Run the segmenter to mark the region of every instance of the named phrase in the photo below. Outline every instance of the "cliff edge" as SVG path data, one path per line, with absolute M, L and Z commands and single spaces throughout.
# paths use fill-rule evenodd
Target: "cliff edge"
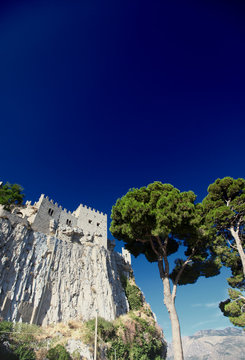
M 120 315 L 127 313 L 129 308 L 124 290 L 119 279 L 121 273 L 129 271 L 129 265 L 125 263 L 124 258 L 114 251 L 112 246 L 107 249 L 94 241 L 93 236 L 83 236 L 83 241 L 64 241 L 54 236 L 35 231 L 29 225 L 10 220 L 7 215 L 0 217 L 0 252 L 1 256 L 0 265 L 1 278 L 0 283 L 0 316 L 9 321 L 19 321 L 43 325 L 77 318 L 87 320 L 95 317 L 96 308 L 99 316 L 107 320 L 113 320 Z

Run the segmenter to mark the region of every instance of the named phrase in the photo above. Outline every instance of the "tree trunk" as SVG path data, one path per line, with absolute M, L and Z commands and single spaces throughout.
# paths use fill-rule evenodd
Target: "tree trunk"
M 171 294 L 169 278 L 167 277 L 163 277 L 165 278 L 162 278 L 163 283 L 164 303 L 165 304 L 168 311 L 171 322 L 172 332 L 172 341 L 174 357 L 174 360 L 184 360 L 182 345 L 180 328 L 179 321 L 175 306 L 175 299 L 172 298 L 172 294 Z
M 239 230 L 235 231 L 233 226 L 232 228 L 231 226 L 230 231 L 235 241 L 238 252 L 241 259 L 243 271 L 244 276 L 245 278 L 245 256 L 241 241 L 240 237 L 239 236 L 238 231 Z

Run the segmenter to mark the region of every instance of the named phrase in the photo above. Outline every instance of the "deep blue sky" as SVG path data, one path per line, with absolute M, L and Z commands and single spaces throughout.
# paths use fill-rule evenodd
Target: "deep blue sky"
M 114 1 L 9 1 L 0 4 L 0 120 L 1 180 L 22 184 L 25 189 L 26 198 L 35 201 L 41 193 L 45 193 L 67 209 L 73 210 L 82 203 L 109 214 L 117 198 L 125 194 L 129 188 L 144 186 L 156 180 L 170 183 L 182 190 L 194 190 L 200 202 L 205 195 L 208 185 L 218 177 L 244 177 L 245 83 L 245 7 L 242 1 L 155 1 L 132 0 Z M 184 336 L 200 329 L 228 326 L 229 322 L 218 313 L 217 302 L 225 298 L 227 271 L 222 276 L 207 280 L 201 280 L 195 285 L 181 288 L 178 294 L 177 304 Z M 155 264 L 147 264 L 141 256 L 133 262 L 136 279 L 152 306 L 167 337 L 170 338 L 168 316 L 162 309 L 162 291 Z

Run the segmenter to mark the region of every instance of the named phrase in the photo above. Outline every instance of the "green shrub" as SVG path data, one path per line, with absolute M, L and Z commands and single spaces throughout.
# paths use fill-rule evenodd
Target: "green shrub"
M 119 360 L 129 359 L 132 360 L 154 360 L 159 359 L 157 360 L 163 359 L 162 354 L 164 351 L 162 341 L 151 338 L 146 341 L 143 336 L 143 334 L 138 334 L 132 342 L 124 342 L 119 338 L 111 342 L 111 346 L 107 352 L 107 359 L 114 359 L 115 353 L 116 351 L 116 358 Z
M 34 347 L 36 343 L 35 339 L 34 334 L 38 334 L 41 333 L 42 329 L 38 326 L 33 324 L 21 323 L 17 323 L 13 325 L 13 331 L 12 338 L 15 343 L 19 343 L 29 345 L 30 347 Z
M 98 318 L 98 333 L 103 340 L 109 339 L 115 337 L 116 333 L 115 332 L 115 328 L 112 322 L 106 321 L 106 320 L 102 318 Z
M 110 348 L 107 352 L 107 358 L 110 359 L 114 359 L 114 356 L 116 350 L 116 359 L 120 360 L 129 359 L 129 347 L 127 343 L 125 343 L 119 338 L 111 343 L 111 347 Z
M 10 334 L 13 330 L 13 324 L 11 322 L 5 321 L 1 321 L 0 324 L 0 342 L 2 342 L 8 340 L 10 336 Z
M 30 348 L 28 344 L 18 344 L 14 351 L 15 356 L 17 354 L 18 360 L 35 360 L 36 358 L 34 350 L 31 348 Z
M 13 348 L 12 343 L 11 337 L 13 329 L 13 325 L 11 322 L 5 321 L 1 321 L 0 324 L 0 359 L 3 360 L 18 360 L 18 356 L 13 353 L 12 348 Z
M 69 354 L 66 350 L 65 347 L 59 344 L 53 348 L 49 349 L 48 353 L 47 354 L 47 359 L 52 360 L 72 360 L 70 355 Z
M 72 355 L 72 359 L 75 360 L 80 360 L 81 356 L 78 350 L 74 350 L 76 351 L 73 351 Z
M 111 339 L 114 337 L 115 337 L 115 328 L 112 322 L 110 322 L 104 319 L 105 318 L 98 317 L 98 321 L 97 325 L 99 337 L 100 336 L 105 342 L 108 338 Z M 86 326 L 88 331 L 87 334 L 87 339 L 90 343 L 93 342 L 95 330 L 95 319 L 94 319 L 87 321 Z
M 142 301 L 141 294 L 140 290 L 135 286 L 133 285 L 128 285 L 127 288 L 127 296 L 129 304 L 131 310 L 138 310 L 142 307 L 143 303 Z
M 125 291 L 125 293 L 129 303 L 130 310 L 139 310 L 142 308 L 143 304 L 142 294 L 139 288 L 135 285 L 131 285 L 128 279 L 128 278 L 123 275 L 120 276 L 122 277 L 120 277 L 122 285 Z

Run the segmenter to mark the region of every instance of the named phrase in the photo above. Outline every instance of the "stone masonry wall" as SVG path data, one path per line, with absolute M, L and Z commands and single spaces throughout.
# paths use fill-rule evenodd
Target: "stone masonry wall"
M 50 201 L 48 197 L 46 197 L 42 194 L 37 204 L 37 208 L 38 210 L 32 224 L 32 227 L 34 231 L 38 231 L 47 234 L 49 233 L 50 225 L 50 221 L 53 220 L 57 223 L 59 222 L 60 215 L 62 211 L 62 207 L 52 201 L 53 200 Z
M 81 205 L 73 212 L 64 209 L 52 200 L 43 194 L 42 194 L 37 202 L 32 205 L 28 200 L 24 206 L 15 206 L 12 211 L 14 213 L 19 217 L 23 219 L 18 222 L 28 222 L 34 231 L 40 232 L 46 234 L 54 234 L 57 229 L 59 238 L 63 240 L 72 240 L 72 231 L 75 235 L 76 240 L 81 240 L 82 235 L 90 237 L 95 242 L 107 248 L 107 215 L 86 206 Z
M 101 213 L 97 211 L 91 209 L 84 206 L 80 205 L 76 211 L 75 212 L 75 213 L 77 217 L 77 226 L 82 229 L 83 229 L 84 234 L 89 235 L 94 235 L 98 237 L 101 244 L 103 246 L 107 249 L 107 215 Z

